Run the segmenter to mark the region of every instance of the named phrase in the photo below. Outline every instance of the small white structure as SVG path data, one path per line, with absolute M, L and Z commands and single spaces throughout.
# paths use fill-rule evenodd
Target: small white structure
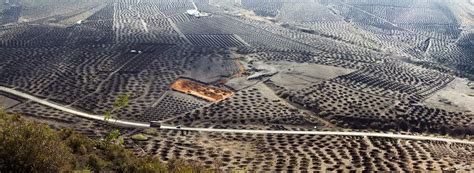
M 200 16 L 200 12 L 197 10 L 187 10 L 186 14 L 187 13 L 189 15 L 196 16 L 194 17 L 199 17 Z
M 130 53 L 140 54 L 143 53 L 142 51 L 138 50 L 131 50 Z
M 202 17 L 209 16 L 209 14 L 207 13 L 201 12 L 195 9 L 191 10 L 187 10 L 186 13 L 186 14 L 196 17 Z

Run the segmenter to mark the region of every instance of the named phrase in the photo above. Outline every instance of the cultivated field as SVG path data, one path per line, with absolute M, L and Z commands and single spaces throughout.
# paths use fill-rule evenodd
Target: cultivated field
M 94 138 L 103 138 L 114 125 L 101 121 L 100 117 L 113 107 L 118 97 L 129 93 L 128 105 L 113 112 L 115 119 L 143 126 L 118 126 L 127 146 L 139 154 L 150 154 L 166 161 L 175 158 L 198 160 L 209 167 L 217 166 L 225 171 L 238 170 L 261 172 L 298 171 L 390 171 L 399 172 L 452 170 L 469 172 L 474 170 L 473 136 L 474 132 L 474 39 L 472 1 L 452 2 L 448 0 L 258 0 L 86 0 L 38 5 L 33 1 L 2 3 L 0 23 L 0 86 L 20 93 L 0 91 L 0 104 L 9 112 L 19 113 L 29 119 L 50 125 L 56 129 L 70 128 Z M 468 143 L 367 136 L 267 133 L 277 131 L 328 131 L 332 132 L 351 131 L 390 133 L 460 139 Z M 152 121 L 177 128 L 173 129 L 142 129 Z M 208 131 L 201 132 L 180 130 L 187 127 L 230 130 L 230 132 Z M 261 130 L 265 133 L 242 133 L 234 130 Z M 146 140 L 131 139 L 133 134 L 145 134 Z M 200 15 L 189 15 L 187 10 L 198 10 Z M 80 115 L 95 115 L 95 120 Z

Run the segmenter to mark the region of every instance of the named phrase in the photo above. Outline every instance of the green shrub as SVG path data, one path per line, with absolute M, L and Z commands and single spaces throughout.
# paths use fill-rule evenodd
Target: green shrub
M 15 172 L 62 172 L 66 170 L 72 170 L 73 156 L 67 145 L 60 140 L 60 136 L 46 125 L 25 121 L 19 115 L 8 115 L 2 111 L 0 111 L 0 132 L 0 172 L 4 172 L 2 170 L 15 170 Z
M 64 129 L 60 131 L 55 131 L 45 125 L 25 120 L 17 115 L 9 115 L 0 110 L 0 172 L 107 172 L 142 172 L 146 173 L 163 172 L 168 172 L 172 173 L 176 172 L 211 172 L 199 164 L 189 162 L 181 160 L 174 160 L 168 164 L 162 162 L 157 158 L 149 156 L 137 157 L 129 150 L 118 144 L 105 140 L 94 140 L 79 134 L 69 129 Z M 142 134 L 134 135 L 140 139 L 147 137 Z
M 158 134 L 158 130 L 155 128 L 148 128 L 146 129 L 142 132 L 148 135 L 157 135 Z
M 92 170 L 96 171 L 100 171 L 106 167 L 107 165 L 106 161 L 103 160 L 96 155 L 94 154 L 89 154 L 87 158 L 87 166 Z
M 330 114 L 326 111 L 321 111 L 319 114 L 319 115 L 324 117 L 325 116 L 329 115 Z
M 148 137 L 142 134 L 135 134 L 130 137 L 134 140 L 143 141 L 149 140 L 148 139 Z

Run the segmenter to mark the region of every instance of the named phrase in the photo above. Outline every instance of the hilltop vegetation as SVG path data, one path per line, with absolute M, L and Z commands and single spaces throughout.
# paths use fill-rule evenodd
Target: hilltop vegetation
M 155 158 L 149 156 L 139 157 L 135 156 L 132 152 L 120 145 L 109 143 L 103 140 L 97 140 L 91 139 L 67 129 L 56 131 L 52 130 L 49 126 L 29 121 L 22 118 L 18 115 L 10 115 L 0 110 L 0 172 L 8 171 L 19 172 L 68 172 L 76 170 L 83 171 L 92 171 L 97 172 L 101 171 L 112 172 L 210 172 L 200 165 L 194 164 L 180 160 L 175 160 L 164 163 Z

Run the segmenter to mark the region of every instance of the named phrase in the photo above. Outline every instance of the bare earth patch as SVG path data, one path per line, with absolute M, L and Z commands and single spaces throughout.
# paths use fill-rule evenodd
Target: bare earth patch
M 275 83 L 288 89 L 294 89 L 296 90 L 301 89 L 310 85 L 321 81 L 330 79 L 353 72 L 355 70 L 324 65 L 304 63 L 282 62 L 274 62 L 274 68 L 279 69 L 279 73 L 273 76 L 271 79 Z
M 12 107 L 20 103 L 19 101 L 15 100 L 5 96 L 1 95 L 0 96 L 0 108 L 4 108 L 7 109 Z
M 215 102 L 220 101 L 229 97 L 235 94 L 231 91 L 207 85 L 190 80 L 184 79 L 178 79 L 178 80 L 170 86 L 174 90 L 188 94 L 213 102 Z
M 452 111 L 457 111 L 474 112 L 474 83 L 466 79 L 457 78 L 443 89 L 433 94 L 432 96 L 425 100 L 424 104 L 431 106 L 440 108 Z

